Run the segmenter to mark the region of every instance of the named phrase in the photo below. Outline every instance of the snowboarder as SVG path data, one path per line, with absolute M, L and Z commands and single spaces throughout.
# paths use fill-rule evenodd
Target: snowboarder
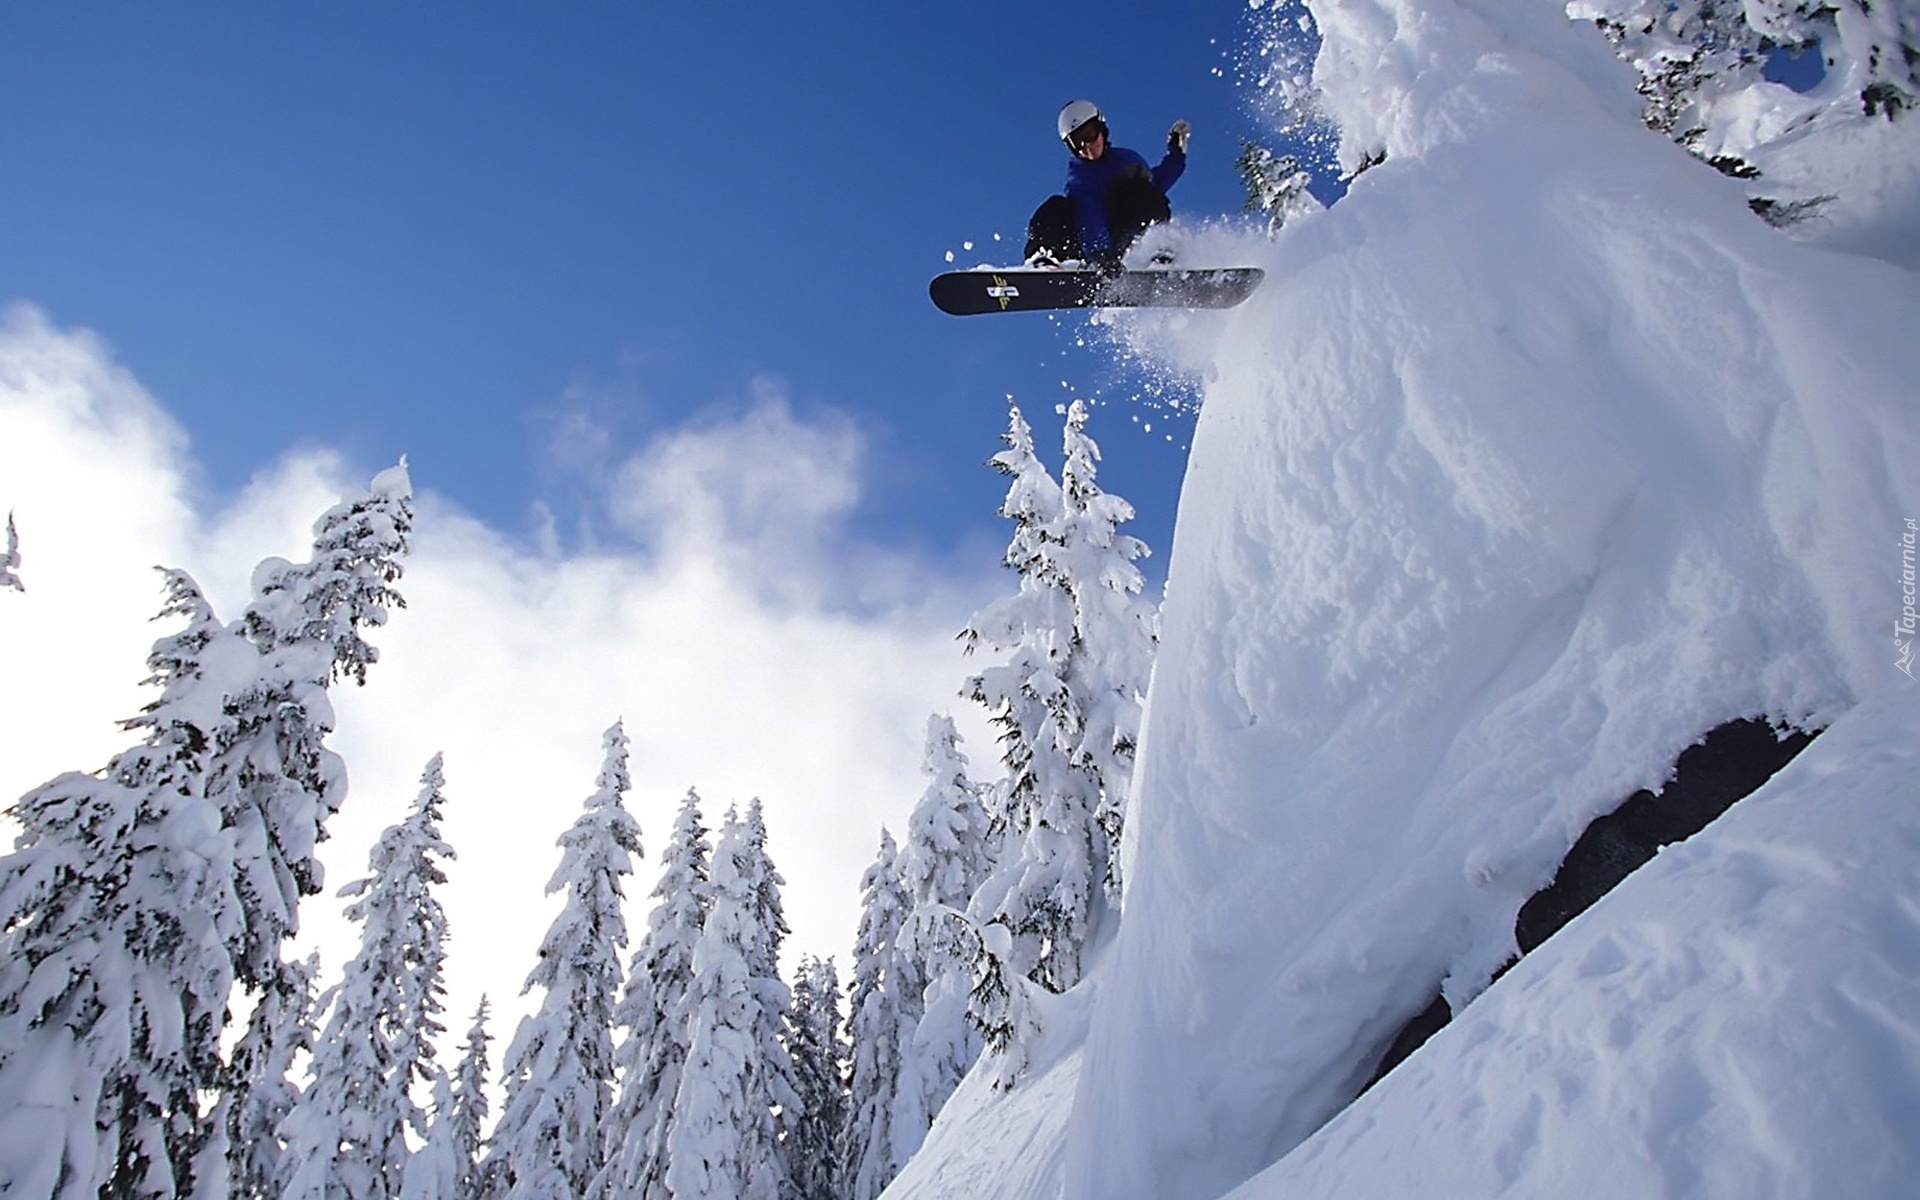
M 1185 119 L 1175 121 L 1168 134 L 1166 156 L 1152 169 L 1138 152 L 1109 143 L 1109 129 L 1097 104 L 1079 98 L 1062 107 L 1057 120 L 1057 131 L 1071 153 L 1065 192 L 1042 203 L 1029 222 L 1026 258 L 1031 265 L 1080 260 L 1105 270 L 1118 270 L 1123 254 L 1149 225 L 1170 219 L 1171 211 L 1166 192 L 1184 173 L 1190 126 Z

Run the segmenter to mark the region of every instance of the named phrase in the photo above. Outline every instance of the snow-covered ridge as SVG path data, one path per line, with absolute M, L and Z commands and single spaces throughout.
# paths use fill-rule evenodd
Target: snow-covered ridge
M 1640 788 L 1658 788 L 1680 752 L 1711 728 L 1747 716 L 1817 729 L 1869 701 L 1881 712 L 1920 700 L 1894 662 L 1900 536 L 1919 509 L 1920 279 L 1886 263 L 1807 248 L 1755 218 L 1742 188 L 1641 126 L 1632 77 L 1592 30 L 1528 0 L 1351 0 L 1312 4 L 1325 38 L 1317 76 L 1353 161 L 1386 152 L 1334 209 L 1236 249 L 1269 278 L 1246 306 L 1218 318 L 1146 316 L 1119 324 L 1134 345 L 1208 379 L 1174 546 L 1130 823 L 1130 874 L 1119 938 L 1088 984 L 1087 1037 L 1021 1086 L 1052 1089 L 1070 1073 L 1078 1090 L 1059 1139 L 1009 1149 L 997 1179 L 979 1161 L 1030 1099 L 965 1084 L 890 1196 L 1213 1197 L 1275 1164 L 1286 1181 L 1288 1155 L 1353 1098 L 1399 1027 L 1440 988 L 1458 1011 L 1514 952 L 1514 917 L 1591 821 Z M 1615 1128 L 1570 1104 L 1568 1161 L 1591 1162 L 1604 1146 L 1709 1180 L 1815 1102 L 1782 1087 L 1723 1109 L 1711 1080 L 1694 1108 L 1706 1146 L 1657 1142 L 1658 1120 Z M 1478 1125 L 1441 1123 L 1390 1164 L 1400 1182 L 1420 1178 L 1422 1148 L 1459 1139 L 1458 1163 L 1493 1163 L 1499 1149 Z M 1858 1072 L 1832 1084 L 1889 1122 L 1911 1096 Z M 1789 1021 L 1792 999 L 1760 987 L 1739 996 L 1748 1030 Z M 1753 941 L 1788 952 L 1831 914 L 1812 898 L 1803 921 Z M 1683 848 L 1661 855 L 1663 886 L 1686 890 L 1686 864 L 1713 852 Z M 1609 1078 L 1638 1079 L 1653 1042 L 1626 1040 Z M 1893 1020 L 1870 1027 L 1896 1054 L 1914 1054 L 1912 1025 Z M 1555 954 L 1502 979 L 1509 1015 L 1522 981 L 1554 970 Z M 1521 1191 L 1558 1193 L 1544 1167 L 1512 1174 Z M 1818 772 L 1800 769 L 1801 812 L 1820 812 Z M 1322 1140 L 1311 1179 L 1347 1179 Z M 1603 931 L 1618 905 L 1607 899 L 1575 924 Z M 1404 1105 L 1417 1107 L 1462 1080 L 1440 1075 Z M 1882 718 L 1878 737 L 1911 738 L 1911 721 Z M 1882 1176 L 1884 1155 L 1859 1159 L 1863 1188 Z M 1856 1047 L 1832 1055 L 1845 1071 L 1865 1070 Z M 1339 1143 L 1367 1155 L 1356 1117 Z M 1478 1195 L 1480 1166 L 1451 1173 Z M 1897 955 L 1903 942 L 1853 944 Z M 1540 1002 L 1565 1003 L 1564 980 Z

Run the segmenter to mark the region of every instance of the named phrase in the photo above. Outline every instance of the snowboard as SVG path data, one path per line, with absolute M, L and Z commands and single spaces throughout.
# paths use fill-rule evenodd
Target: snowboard
M 941 274 L 932 280 L 928 289 L 935 305 L 951 315 L 973 315 L 1002 312 L 1054 310 L 1081 307 L 1231 308 L 1245 300 L 1265 277 L 1262 269 L 1249 267 L 1189 269 L 1166 267 L 1106 273 L 1093 270 L 1021 267 L 1017 268 L 985 268 Z

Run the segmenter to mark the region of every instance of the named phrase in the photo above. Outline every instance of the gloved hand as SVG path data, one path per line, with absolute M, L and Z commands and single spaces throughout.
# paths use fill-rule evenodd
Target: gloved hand
M 1190 124 L 1185 118 L 1175 121 L 1168 134 L 1167 147 L 1170 152 L 1177 152 L 1184 155 L 1186 151 L 1191 130 Z

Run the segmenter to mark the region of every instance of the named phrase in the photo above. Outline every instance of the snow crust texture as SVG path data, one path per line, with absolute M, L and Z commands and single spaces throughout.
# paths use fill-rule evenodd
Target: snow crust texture
M 1920 277 L 1887 261 L 1801 244 L 1753 216 L 1742 188 L 1641 126 L 1631 74 L 1595 32 L 1536 0 L 1315 0 L 1323 44 L 1315 74 L 1351 165 L 1385 153 L 1332 209 L 1291 222 L 1275 241 L 1219 230 L 1193 235 L 1197 254 L 1266 268 L 1264 288 L 1231 314 L 1110 316 L 1132 347 L 1207 379 L 1176 535 L 1129 822 L 1130 873 L 1118 939 L 1094 969 L 1086 1043 L 1022 1087 L 1077 1076 L 1063 1146 L 1006 1147 L 998 1185 L 942 1183 L 940 1167 L 997 1140 L 1025 1099 L 965 1085 L 890 1196 L 1218 1197 L 1279 1162 L 1248 1195 L 1496 1195 L 1803 1195 L 1877 1195 L 1912 1170 L 1917 945 L 1898 881 L 1920 864 L 1910 826 L 1914 688 L 1895 663 L 1902 537 L 1920 510 Z M 1589 823 L 1641 788 L 1658 790 L 1681 751 L 1715 726 L 1744 716 L 1833 733 L 1787 794 L 1714 841 L 1667 850 L 1652 881 L 1580 918 L 1580 947 L 1524 963 L 1468 1009 L 1515 950 L 1513 920 Z M 1462 1019 L 1349 1114 L 1289 1157 L 1359 1093 L 1395 1032 L 1439 991 Z M 1639 1188 L 1606 1174 L 1614 1152 L 1638 1158 Z M 1809 1141 L 1845 1113 L 1858 1125 L 1816 1152 Z

